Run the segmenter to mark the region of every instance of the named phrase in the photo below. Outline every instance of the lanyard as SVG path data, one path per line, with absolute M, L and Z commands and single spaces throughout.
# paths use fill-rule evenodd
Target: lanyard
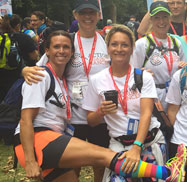
M 170 25 L 174 34 L 177 35 L 177 33 L 173 25 L 172 24 L 171 22 Z M 185 34 L 185 24 L 183 20 L 183 37 Z
M 171 73 L 173 66 L 173 58 L 172 53 L 170 49 L 171 49 L 171 41 L 169 37 L 170 36 L 167 36 L 168 40 L 169 55 L 170 57 L 170 64 L 168 58 L 165 53 L 162 54 L 167 64 L 169 74 L 171 75 Z M 158 47 L 161 47 L 161 45 L 157 40 L 153 32 L 152 31 L 152 35 L 154 40 Z
M 122 96 L 120 91 L 114 79 L 112 73 L 112 69 L 110 65 L 109 72 L 110 74 L 115 88 L 118 92 L 119 98 L 120 103 L 122 107 L 124 113 L 127 115 L 127 89 L 130 76 L 131 71 L 131 67 L 130 64 L 128 69 L 126 78 L 124 88 L 124 97 L 122 100 Z
M 65 101 L 67 108 L 67 118 L 70 119 L 71 117 L 70 103 L 69 99 L 69 95 L 68 93 L 66 81 L 64 77 L 62 76 L 63 85 L 61 83 L 59 79 L 54 70 L 49 62 L 48 61 L 47 65 L 51 71 L 57 81 L 59 85 L 60 86 L 64 101 Z M 63 86 L 65 90 L 66 91 L 67 99 L 66 98 L 63 91 Z
M 80 35 L 80 31 L 78 31 L 77 36 L 78 43 L 80 51 L 82 61 L 84 68 L 85 73 L 87 77 L 87 79 L 92 65 L 93 59 L 94 54 L 97 40 L 97 36 L 95 32 L 95 34 L 93 43 L 90 56 L 89 60 L 88 67 L 86 66 L 86 62 L 84 54 L 82 45 Z

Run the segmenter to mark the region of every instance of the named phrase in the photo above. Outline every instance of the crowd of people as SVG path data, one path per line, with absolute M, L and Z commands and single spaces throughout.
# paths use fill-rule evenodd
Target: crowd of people
M 22 87 L 22 98 L 21 119 L 15 131 L 15 153 L 18 161 L 25 170 L 27 177 L 39 179 L 47 182 L 58 181 L 78 182 L 81 166 L 93 166 L 94 182 L 131 182 L 135 181 L 154 182 L 158 181 L 175 182 L 185 182 L 186 160 L 186 148 L 187 144 L 185 131 L 187 127 L 186 121 L 187 99 L 186 83 L 187 67 L 187 49 L 185 15 L 185 0 L 153 1 L 148 12 L 142 20 L 136 27 L 136 34 L 129 23 L 121 24 L 113 24 L 112 20 L 108 19 L 107 26 L 103 29 L 105 41 L 96 28 L 100 15 L 98 0 L 77 0 L 73 12 L 74 20 L 68 32 L 64 24 L 55 23 L 58 28 L 49 30 L 49 24 L 52 28 L 54 22 L 47 20 L 44 14 L 40 11 L 36 11 L 22 21 L 18 15 L 4 15 L 0 29 L 3 34 L 14 34 L 17 41 L 22 60 L 15 69 L 4 67 L 0 68 L 0 101 L 2 101 L 13 83 L 22 75 L 25 80 Z M 173 135 L 170 141 L 166 140 L 164 134 L 160 128 L 160 123 L 153 113 L 154 104 L 160 102 L 164 111 L 167 115 L 174 129 Z M 108 92 L 117 93 L 117 103 L 112 99 L 105 99 Z M 142 72 L 142 80 L 141 89 L 137 84 L 135 74 Z M 185 87 L 181 89 L 181 82 L 182 78 Z M 131 23 L 136 21 L 132 15 Z

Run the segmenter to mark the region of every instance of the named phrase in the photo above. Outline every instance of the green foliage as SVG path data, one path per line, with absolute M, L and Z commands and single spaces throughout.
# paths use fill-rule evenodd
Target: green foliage
M 13 12 L 18 14 L 23 18 L 30 15 L 34 10 L 39 10 L 44 12 L 49 18 L 53 20 L 57 20 L 65 23 L 68 28 L 73 19 L 72 11 L 76 0 L 12 0 L 13 10 Z M 123 23 L 129 19 L 130 15 L 135 15 L 138 19 L 140 21 L 146 12 L 146 1 L 144 0 L 101 0 L 104 20 L 101 22 L 99 22 L 98 27 L 102 27 L 102 26 L 106 25 L 106 20 L 110 18 L 111 19 L 115 21 L 116 19 L 116 23 Z
M 129 20 L 129 18 L 131 15 L 135 15 L 139 21 L 140 21 L 146 12 L 147 11 L 146 8 L 146 1 L 144 0 L 114 0 L 116 6 L 117 12 L 117 22 L 120 23 L 124 23 L 124 22 Z

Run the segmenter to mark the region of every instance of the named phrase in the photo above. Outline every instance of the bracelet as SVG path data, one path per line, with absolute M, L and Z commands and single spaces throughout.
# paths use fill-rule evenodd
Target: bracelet
M 141 147 L 142 152 L 144 149 L 144 144 L 143 144 L 139 141 L 135 140 L 133 144 L 138 146 Z
M 100 109 L 100 106 L 96 111 L 97 114 L 98 112 L 99 116 L 104 117 L 106 115 L 103 113 L 102 112 Z

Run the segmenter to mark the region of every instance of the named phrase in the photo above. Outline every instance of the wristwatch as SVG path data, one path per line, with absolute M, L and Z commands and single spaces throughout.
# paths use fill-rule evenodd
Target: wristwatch
M 138 146 L 141 147 L 142 151 L 144 150 L 144 144 L 143 144 L 139 141 L 135 140 L 133 144 Z

